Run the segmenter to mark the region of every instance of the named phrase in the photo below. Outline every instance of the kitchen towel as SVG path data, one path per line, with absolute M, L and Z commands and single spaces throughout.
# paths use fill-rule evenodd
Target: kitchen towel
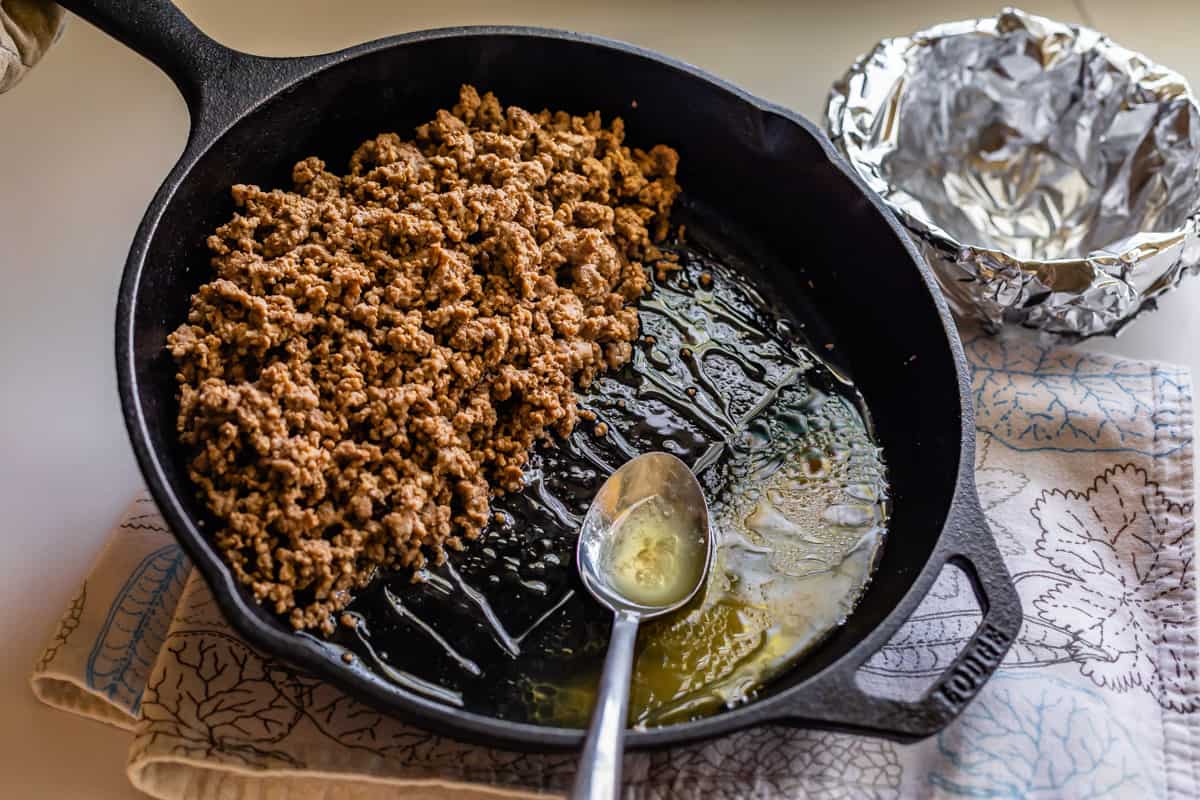
M 10 90 L 36 65 L 61 34 L 65 24 L 65 16 L 62 8 L 48 0 L 0 0 L 0 94 Z
M 942 797 L 1200 797 L 1200 704 L 1190 376 L 1183 368 L 966 333 L 965 349 L 973 372 L 979 493 L 990 524 L 1020 593 L 1025 617 L 1020 634 L 1000 669 L 956 722 L 934 738 L 912 745 L 850 735 L 776 727 L 749 730 L 705 743 L 625 757 L 627 798 Z M 569 787 L 575 768 L 574 754 L 521 754 L 461 744 L 384 717 L 333 688 L 250 648 L 229 627 L 150 500 L 140 497 L 123 520 L 63 617 L 32 677 L 33 690 L 44 702 L 130 731 L 129 777 L 134 787 L 159 798 L 323 800 L 375 797 L 491 797 L 560 794 Z M 858 675 L 865 688 L 882 695 L 919 696 L 975 630 L 980 611 L 964 573 L 949 565 L 915 615 Z

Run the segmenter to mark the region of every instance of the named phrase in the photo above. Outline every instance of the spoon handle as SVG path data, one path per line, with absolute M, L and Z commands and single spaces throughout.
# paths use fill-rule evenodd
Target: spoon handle
M 639 622 L 638 615 L 626 611 L 616 611 L 609 646 L 598 688 L 597 699 L 571 795 L 572 800 L 611 800 L 621 795 L 621 773 L 626 721 L 632 675 L 633 656 Z

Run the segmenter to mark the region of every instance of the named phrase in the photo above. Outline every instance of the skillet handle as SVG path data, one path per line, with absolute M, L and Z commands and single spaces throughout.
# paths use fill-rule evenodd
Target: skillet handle
M 162 69 L 175 83 L 192 111 L 200 106 L 207 84 L 227 70 L 231 62 L 241 54 L 221 45 L 203 33 L 169 0 L 57 0 L 61 5 L 140 54 Z
M 192 141 L 216 135 L 241 114 L 287 82 L 310 70 L 319 57 L 290 59 L 260 57 L 226 47 L 203 33 L 169 0 L 57 0 L 60 4 L 149 60 L 165 72 L 176 85 L 186 102 L 192 122 Z
M 910 702 L 871 695 L 859 686 L 854 678 L 859 668 L 891 638 L 890 632 L 867 641 L 850 654 L 850 663 L 818 676 L 805 688 L 802 707 L 792 706 L 780 721 L 831 726 L 906 741 L 917 741 L 940 731 L 963 711 L 999 665 L 1017 635 L 1023 620 L 1019 596 L 983 516 L 973 486 L 968 486 L 954 504 L 935 557 L 937 564 L 954 563 L 968 575 L 983 614 L 979 626 L 965 646 L 921 698 Z M 941 570 L 934 571 L 921 597 L 912 604 L 910 614 L 929 591 Z

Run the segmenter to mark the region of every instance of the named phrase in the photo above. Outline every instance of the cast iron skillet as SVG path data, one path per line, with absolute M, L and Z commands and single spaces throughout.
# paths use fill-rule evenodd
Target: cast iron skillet
M 340 685 L 374 706 L 441 733 L 496 746 L 539 749 L 579 746 L 582 731 L 515 723 L 449 707 L 373 680 L 287 628 L 256 605 L 227 571 L 200 523 L 215 524 L 195 496 L 175 434 L 175 383 L 164 339 L 185 317 L 190 295 L 208 276 L 205 236 L 232 214 L 228 188 L 237 182 L 287 186 L 292 163 L 312 153 L 340 166 L 357 144 L 381 131 L 407 132 L 453 101 L 462 82 L 494 90 L 505 103 L 624 116 L 631 143 L 667 143 L 679 150 L 684 191 L 754 239 L 782 301 L 833 344 L 833 360 L 853 375 L 870 409 L 890 468 L 894 502 L 889 538 L 875 577 L 848 623 L 751 703 L 698 721 L 630 733 L 630 746 L 667 746 L 769 722 L 820 727 L 912 740 L 935 733 L 953 720 L 995 669 L 1017 632 L 1021 618 L 1018 597 L 982 516 L 973 481 L 974 438 L 967 369 L 955 329 L 929 271 L 889 212 L 835 156 L 828 141 L 808 121 L 682 63 L 632 46 L 573 33 L 526 28 L 484 27 L 425 31 L 376 41 L 331 54 L 293 59 L 262 58 L 227 49 L 205 36 L 166 0 L 60 0 L 65 5 L 167 71 L 185 97 L 193 121 L 186 149 L 156 194 L 137 232 L 124 270 L 116 314 L 116 353 L 122 406 L 136 456 L 158 506 L 209 585 L 227 618 L 250 643 Z M 868 695 L 855 681 L 855 671 L 890 638 L 918 605 L 947 561 L 966 570 L 984 611 L 981 626 L 960 655 L 919 701 L 903 702 Z

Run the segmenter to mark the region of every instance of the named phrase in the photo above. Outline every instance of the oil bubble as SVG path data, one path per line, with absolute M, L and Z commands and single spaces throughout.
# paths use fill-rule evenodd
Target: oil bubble
M 821 515 L 822 520 L 830 524 L 845 527 L 863 527 L 876 521 L 876 510 L 869 506 L 861 505 L 835 504 L 827 507 Z

